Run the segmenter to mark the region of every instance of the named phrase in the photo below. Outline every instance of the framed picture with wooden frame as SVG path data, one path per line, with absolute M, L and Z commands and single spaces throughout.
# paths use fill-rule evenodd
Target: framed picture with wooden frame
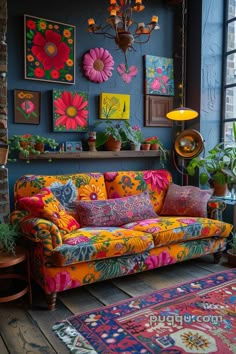
M 18 90 L 14 90 L 14 123 L 30 124 L 34 124 L 36 125 L 40 124 L 40 107 L 41 93 L 38 91 L 21 90 L 17 89 Z
M 147 127 L 172 127 L 173 125 L 173 121 L 167 118 L 166 119 L 166 114 L 173 109 L 173 97 L 169 97 L 150 95 L 145 95 L 145 103 L 144 101 L 145 109 L 145 120 L 144 125 Z
M 24 15 L 24 52 L 25 56 L 24 60 L 25 64 L 25 79 L 47 81 L 66 84 L 75 84 L 75 26 L 42 18 L 32 16 L 28 15 Z

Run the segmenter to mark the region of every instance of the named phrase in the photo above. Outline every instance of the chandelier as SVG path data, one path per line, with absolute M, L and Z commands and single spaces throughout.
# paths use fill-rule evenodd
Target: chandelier
M 88 18 L 88 32 L 95 34 L 101 34 L 108 38 L 113 39 L 118 47 L 123 51 L 125 58 L 125 64 L 127 67 L 127 59 L 126 55 L 128 50 L 135 50 L 133 46 L 134 42 L 135 43 L 143 44 L 148 42 L 150 38 L 152 31 L 160 28 L 158 24 L 158 16 L 152 16 L 151 22 L 145 25 L 144 21 L 139 23 L 132 18 L 133 12 L 139 12 L 143 11 L 145 7 L 142 3 L 142 0 L 135 0 L 135 2 L 131 0 L 110 0 L 110 4 L 108 8 L 110 15 L 106 20 L 107 24 L 103 27 L 96 24 L 93 18 Z

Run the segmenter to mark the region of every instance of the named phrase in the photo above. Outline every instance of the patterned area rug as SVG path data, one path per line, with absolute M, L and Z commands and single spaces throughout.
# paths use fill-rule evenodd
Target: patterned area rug
M 148 294 L 94 310 L 86 313 L 75 315 L 53 326 L 54 331 L 73 353 L 93 354 L 97 353 L 106 354 L 113 353 L 132 354 L 149 354 L 154 353 L 171 354 L 194 353 L 218 353 L 223 354 L 236 353 L 236 268 L 216 273 L 212 275 L 173 287 Z

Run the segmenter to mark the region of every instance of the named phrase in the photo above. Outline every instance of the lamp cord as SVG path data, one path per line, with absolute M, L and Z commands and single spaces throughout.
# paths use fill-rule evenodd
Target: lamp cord
M 185 65 L 186 59 L 185 40 L 185 15 L 186 13 L 185 0 L 182 0 L 182 52 L 181 56 L 182 58 L 181 75 L 182 93 L 182 107 L 186 106 L 185 105 L 185 71 L 186 67 Z

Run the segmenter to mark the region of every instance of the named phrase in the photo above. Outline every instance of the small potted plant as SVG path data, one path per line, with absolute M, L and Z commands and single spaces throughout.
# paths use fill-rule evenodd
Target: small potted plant
M 12 224 L 4 223 L 0 223 L 0 253 L 2 252 L 6 253 L 8 252 L 14 254 L 15 254 L 15 249 L 17 240 L 20 236 L 19 230 L 18 229 L 16 225 Z
M 130 134 L 128 134 L 128 138 L 130 142 L 131 146 L 131 150 L 140 150 L 140 147 L 143 140 L 142 131 L 141 133 L 141 128 L 137 125 L 133 126 L 132 126 L 130 130 Z
M 153 136 L 148 138 L 147 139 L 146 137 L 145 142 L 150 144 L 150 150 L 158 150 L 160 147 L 160 141 L 158 137 L 157 136 Z
M 227 250 L 228 262 L 229 264 L 235 267 L 236 267 L 236 233 L 232 233 L 232 235 L 231 239 L 229 243 L 229 247 L 231 247 Z
M 37 146 L 38 143 L 47 144 L 52 148 L 55 149 L 58 144 L 55 140 L 55 139 L 44 137 L 37 135 L 26 134 L 24 135 L 14 135 L 10 137 L 9 137 L 8 141 L 9 147 L 9 151 L 10 155 L 16 153 L 16 152 L 24 154 L 23 155 L 23 156 L 28 158 L 30 154 L 34 154 L 39 155 L 43 151 L 39 149 L 38 151 Z M 10 161 L 15 160 L 10 158 Z
M 120 123 L 114 122 L 110 120 L 104 120 L 106 121 L 96 123 L 97 126 L 103 124 L 103 131 L 98 133 L 97 135 L 96 142 L 96 148 L 100 147 L 101 145 L 105 145 L 106 150 L 111 151 L 120 151 L 122 144 L 126 143 L 128 142 L 130 137 L 131 137 L 131 130 L 132 130 L 128 122 L 122 123 L 124 122 Z

